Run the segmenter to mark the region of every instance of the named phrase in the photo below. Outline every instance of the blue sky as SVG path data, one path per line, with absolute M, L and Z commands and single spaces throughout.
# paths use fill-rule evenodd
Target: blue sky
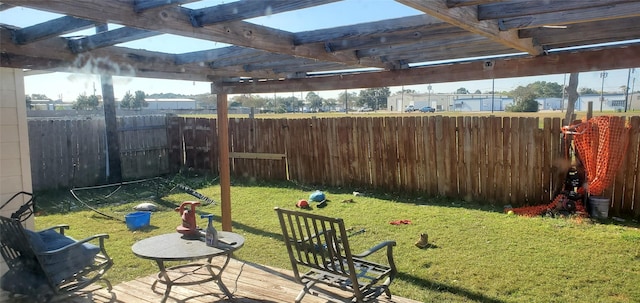
M 253 23 L 293 32 L 305 31 L 400 17 L 419 14 L 420 12 L 391 0 L 346 0 L 317 7 L 247 20 Z M 100 95 L 100 80 L 98 76 L 78 73 L 51 73 L 25 77 L 25 93 L 30 94 L 44 94 L 53 99 L 61 98 L 65 101 L 74 101 L 79 94 L 92 94 L 95 87 Z M 142 90 L 148 94 L 155 93 L 178 93 L 187 95 L 206 93 L 210 92 L 210 84 L 206 82 L 178 81 L 127 77 L 114 77 L 114 91 L 116 98 L 120 98 L 128 91 Z M 228 46 L 222 43 L 186 38 L 169 35 L 163 35 L 119 45 L 126 47 L 171 53 L 183 53 Z M 24 27 L 55 18 L 61 15 L 44 13 L 22 8 L 13 8 L 0 12 L 1 23 Z M 561 85 L 565 82 L 565 74 L 531 77 L 500 79 L 495 80 L 495 91 L 507 91 L 537 81 L 557 82 Z M 484 92 L 492 90 L 492 80 L 432 84 L 432 93 L 450 93 L 462 87 L 472 91 L 479 90 Z M 619 87 L 627 84 L 628 69 L 607 71 L 608 75 L 604 82 L 604 91 L 620 91 Z M 601 70 L 580 74 L 579 87 L 586 87 L 600 90 L 602 83 Z M 232 1 L 208 0 L 186 5 L 191 8 L 198 8 Z M 428 84 L 404 86 L 405 89 L 413 89 L 419 92 L 427 92 Z M 325 98 L 337 97 L 341 91 L 322 91 L 316 93 Z M 94 30 L 86 30 L 69 35 L 91 35 Z M 392 92 L 400 91 L 403 87 L 390 87 Z M 636 70 L 632 77 L 640 78 L 640 70 Z M 113 29 L 118 25 L 109 25 Z M 281 93 L 288 96 L 292 93 Z M 636 91 L 640 86 L 637 82 Z

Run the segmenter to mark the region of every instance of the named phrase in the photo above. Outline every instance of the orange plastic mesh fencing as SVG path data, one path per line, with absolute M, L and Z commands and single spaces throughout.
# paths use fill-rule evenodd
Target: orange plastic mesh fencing
M 587 191 L 592 195 L 601 195 L 604 191 L 612 182 L 615 177 L 616 172 L 622 163 L 626 153 L 629 129 L 626 125 L 624 117 L 602 116 L 592 118 L 586 122 L 578 124 L 575 128 L 574 137 L 574 143 L 577 151 L 577 155 L 584 166 L 587 174 Z
M 564 194 L 558 194 L 552 202 L 546 205 L 541 205 L 527 206 L 511 209 L 515 214 L 523 216 L 532 217 L 538 216 L 557 209 L 561 205 L 563 201 L 570 199 Z M 587 212 L 583 204 L 579 199 L 575 203 L 575 214 L 579 216 L 586 217 Z

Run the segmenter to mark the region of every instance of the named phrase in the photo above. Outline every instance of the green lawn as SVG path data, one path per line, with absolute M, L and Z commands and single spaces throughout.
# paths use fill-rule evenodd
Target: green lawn
M 504 214 L 501 205 L 483 206 L 455 200 L 386 193 L 367 193 L 363 196 L 353 196 L 353 189 L 313 188 L 292 183 L 268 184 L 235 181 L 231 189 L 233 230 L 246 238 L 245 246 L 235 255 L 240 259 L 281 268 L 290 268 L 285 248 L 280 239 L 279 227 L 273 207 L 295 208 L 296 200 L 307 197 L 315 189 L 323 190 L 330 201 L 325 209 L 313 208 L 314 213 L 345 218 L 346 226 L 366 231 L 349 239 L 357 253 L 387 238 L 398 241 L 394 254 L 400 274 L 390 288 L 394 294 L 424 302 L 640 302 L 640 230 L 637 222 L 599 222 L 578 218 L 530 218 Z M 109 253 L 116 263 L 107 275 L 113 284 L 151 274 L 158 269 L 152 261 L 136 258 L 129 249 L 135 241 L 154 235 L 175 231 L 181 220 L 174 209 L 180 202 L 196 198 L 174 190 L 159 200 L 153 187 L 143 187 L 135 185 L 100 193 L 107 202 L 100 204 L 100 211 L 119 220 L 109 219 L 88 209 L 65 192 L 38 193 L 39 213 L 35 220 L 37 229 L 64 222 L 71 225 L 69 234 L 77 238 L 103 232 L 110 234 L 107 244 Z M 128 230 L 122 220 L 135 204 L 151 200 L 160 206 L 160 210 L 152 214 L 150 227 L 134 232 Z M 206 177 L 182 180 L 206 196 L 219 201 L 219 185 Z M 220 228 L 220 205 L 203 205 L 197 209 L 203 213 L 214 213 L 217 218 L 216 227 Z M 432 248 L 418 249 L 413 245 L 421 232 L 427 232 Z M 412 224 L 394 225 L 388 223 L 395 220 L 410 220 Z M 198 219 L 201 226 L 206 227 L 206 220 Z M 346 199 L 353 199 L 355 203 L 341 203 Z M 384 260 L 384 253 L 377 256 L 379 262 Z M 79 195 L 85 201 L 90 198 Z

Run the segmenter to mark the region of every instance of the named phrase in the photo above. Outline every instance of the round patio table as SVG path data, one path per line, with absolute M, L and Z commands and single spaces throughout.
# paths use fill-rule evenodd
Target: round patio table
M 154 291 L 158 282 L 167 285 L 161 302 L 165 302 L 169 295 L 173 285 L 194 285 L 211 281 L 215 281 L 219 287 L 230 300 L 232 295 L 222 281 L 221 276 L 228 263 L 233 252 L 243 246 L 244 238 L 240 235 L 232 232 L 218 231 L 219 243 L 215 248 L 206 245 L 203 238 L 197 239 L 189 239 L 176 232 L 147 238 L 136 242 L 132 247 L 133 253 L 139 257 L 156 261 L 160 271 L 152 287 Z M 203 260 L 207 259 L 205 263 L 191 263 L 169 267 L 165 267 L 165 261 L 184 261 Z M 215 266 L 211 262 L 214 257 L 224 257 L 224 262 L 222 266 Z M 213 269 L 218 268 L 217 274 Z

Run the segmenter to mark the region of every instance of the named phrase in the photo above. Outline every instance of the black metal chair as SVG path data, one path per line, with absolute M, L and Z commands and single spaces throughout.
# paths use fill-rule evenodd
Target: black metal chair
M 36 232 L 24 228 L 20 219 L 26 219 L 19 213 L 14 213 L 11 219 L 0 215 L 0 253 L 7 264 L 8 270 L 0 279 L 0 287 L 12 295 L 24 295 L 32 298 L 37 301 L 46 301 L 79 291 L 98 280 L 103 280 L 111 291 L 111 283 L 102 277 L 113 264 L 113 260 L 109 257 L 105 249 L 104 241 L 109 236 L 105 234 L 98 234 L 79 241 L 65 235 L 64 231 L 70 227 L 66 225 L 59 225 Z
M 275 208 L 278 215 L 284 239 L 293 269 L 296 281 L 305 286 L 294 301 L 299 303 L 307 293 L 311 293 L 311 288 L 320 283 L 352 292 L 352 301 L 359 302 L 369 301 L 384 293 L 391 298 L 389 287 L 397 272 L 393 258 L 392 248 L 396 245 L 396 241 L 384 241 L 366 251 L 359 254 L 352 254 L 348 240 L 348 235 L 342 219 L 322 216 L 304 212 Z M 386 248 L 387 264 L 379 264 L 363 259 L 382 248 Z M 308 268 L 305 273 L 301 273 L 301 267 Z

